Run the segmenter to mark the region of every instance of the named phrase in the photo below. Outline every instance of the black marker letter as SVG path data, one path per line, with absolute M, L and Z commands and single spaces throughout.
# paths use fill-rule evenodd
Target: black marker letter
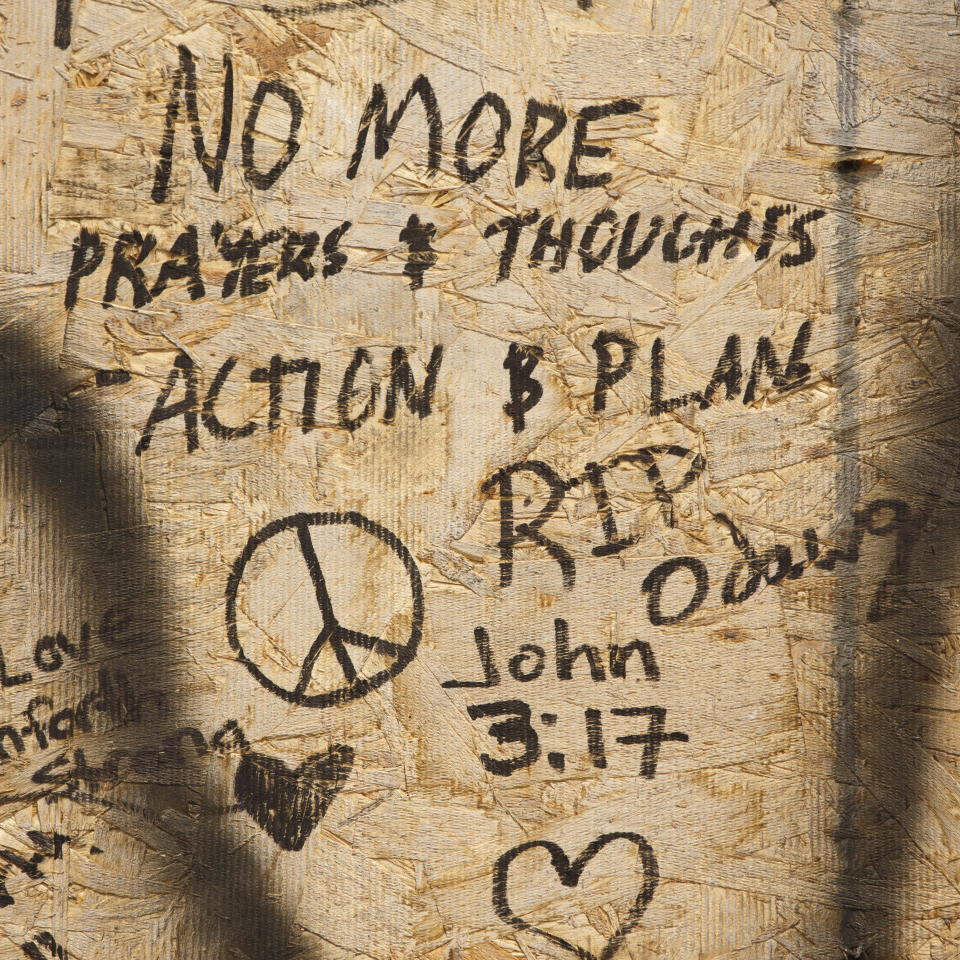
M 213 436 L 222 439 L 236 439 L 248 436 L 256 429 L 256 424 L 252 421 L 240 426 L 225 426 L 215 414 L 214 407 L 224 384 L 237 363 L 237 357 L 231 356 L 223 363 L 210 386 L 202 408 L 201 419 L 204 425 Z
M 296 137 L 303 119 L 303 105 L 297 93 L 290 87 L 276 79 L 268 81 L 260 81 L 252 100 L 245 123 L 242 138 L 242 162 L 246 177 L 255 188 L 265 191 L 276 182 L 290 164 L 301 147 Z M 258 171 L 254 164 L 254 147 L 253 136 L 261 107 L 268 93 L 272 93 L 284 101 L 290 110 L 290 124 L 288 134 L 284 144 L 284 152 L 266 173 Z
M 191 358 L 182 352 L 177 355 L 174 364 L 149 416 L 142 435 L 136 446 L 135 452 L 138 456 L 150 446 L 156 424 L 183 415 L 188 454 L 198 448 L 197 378 Z M 185 395 L 183 399 L 169 406 L 165 405 L 182 373 L 185 383 Z
M 663 218 L 658 215 L 651 219 L 648 234 L 635 250 L 631 251 L 631 247 L 640 215 L 635 212 L 628 217 L 618 250 L 617 261 L 618 270 L 622 271 L 632 268 L 650 251 L 663 226 Z
M 666 708 L 659 706 L 620 708 L 611 708 L 611 715 L 628 717 L 645 716 L 649 718 L 647 734 L 631 735 L 616 738 L 618 742 L 626 745 L 641 744 L 644 748 L 641 761 L 640 776 L 651 780 L 655 775 L 662 743 L 670 741 L 689 742 L 688 734 L 681 732 L 665 733 L 665 724 Z
M 541 177 L 548 182 L 552 182 L 555 176 L 555 167 L 544 155 L 543 151 L 562 131 L 566 124 L 566 116 L 559 106 L 540 102 L 531 98 L 528 102 L 525 121 L 521 137 L 515 181 L 515 186 L 521 186 L 528 177 L 529 166 L 535 165 L 541 167 Z M 550 127 L 534 144 L 532 141 L 540 118 L 548 119 L 551 123 Z
M 626 376 L 632 370 L 636 347 L 636 343 L 624 336 L 610 331 L 602 330 L 597 335 L 593 342 L 592 346 L 597 356 L 597 370 L 594 391 L 593 412 L 605 411 L 607 391 Z M 616 344 L 621 350 L 621 361 L 615 365 L 609 348 L 609 344 Z
M 611 208 L 604 208 L 596 213 L 582 234 L 578 251 L 581 261 L 583 272 L 588 273 L 603 265 L 611 255 L 616 242 L 619 229 L 619 221 L 616 213 Z M 593 248 L 599 228 L 604 223 L 609 224 L 610 234 L 600 251 L 594 254 Z
M 648 617 L 651 623 L 658 626 L 678 623 L 691 615 L 700 607 L 708 592 L 709 580 L 706 568 L 701 560 L 691 557 L 677 557 L 658 565 L 648 574 L 642 584 L 642 591 L 650 593 L 647 606 Z M 695 582 L 694 593 L 685 607 L 676 614 L 668 615 L 663 613 L 661 607 L 661 598 L 663 590 L 673 573 L 681 569 L 687 569 L 692 575 Z
M 491 724 L 488 730 L 489 736 L 495 738 L 499 744 L 510 743 L 522 744 L 525 748 L 523 753 L 516 757 L 505 759 L 498 759 L 485 754 L 480 754 L 481 763 L 486 770 L 500 776 L 510 776 L 514 771 L 529 766 L 540 757 L 539 737 L 531 724 L 531 711 L 529 705 L 520 700 L 506 700 L 486 704 L 468 705 L 467 710 L 471 719 L 486 717 L 508 715 L 508 719 Z
M 510 398 L 503 408 L 512 421 L 514 434 L 525 430 L 525 414 L 540 402 L 543 394 L 543 385 L 531 375 L 543 356 L 543 350 L 536 346 L 511 343 L 503 367 L 509 372 Z
M 28 672 L 8 675 L 2 648 L 0 648 L 0 688 L 9 688 L 27 683 L 32 680 L 32 673 Z
M 428 78 L 422 74 L 416 78 L 405 96 L 388 121 L 387 116 L 388 106 L 385 92 L 382 84 L 376 83 L 361 118 L 358 128 L 356 146 L 347 170 L 347 178 L 352 179 L 356 176 L 363 153 L 370 125 L 375 122 L 374 156 L 380 160 L 387 152 L 391 139 L 413 97 L 419 95 L 425 111 L 428 127 L 428 170 L 435 171 L 439 169 L 442 144 L 442 123 L 436 96 Z
M 759 261 L 768 258 L 774 240 L 776 236 L 776 228 L 778 220 L 790 213 L 795 209 L 792 205 L 774 205 L 767 208 L 762 230 L 761 241 L 755 252 L 755 260 Z
M 358 416 L 350 417 L 350 400 L 360 392 L 354 386 L 360 366 L 365 363 L 369 365 L 372 361 L 368 349 L 360 347 L 355 350 L 354 355 L 344 374 L 337 400 L 337 407 L 340 426 L 353 432 L 367 420 L 373 414 L 379 391 L 379 384 L 375 381 L 371 382 L 369 400 Z
M 623 115 L 635 112 L 642 107 L 638 101 L 619 99 L 605 104 L 588 106 L 581 110 L 575 122 L 573 141 L 564 186 L 569 189 L 583 189 L 602 186 L 609 182 L 612 176 L 610 171 L 594 174 L 580 174 L 577 166 L 581 157 L 604 157 L 609 155 L 611 148 L 586 143 L 588 123 L 607 117 Z
M 155 203 L 163 203 L 167 198 L 172 168 L 172 161 L 176 124 L 179 112 L 181 89 L 184 96 L 194 142 L 195 153 L 213 192 L 219 192 L 225 158 L 229 148 L 232 125 L 233 99 L 233 73 L 231 57 L 223 56 L 225 76 L 219 140 L 216 154 L 212 157 L 207 153 L 198 111 L 196 69 L 191 51 L 185 45 L 179 45 L 180 65 L 174 75 L 172 87 L 166 110 L 165 128 L 160 150 L 160 159 L 156 167 L 152 198 Z
M 553 469 L 541 461 L 524 461 L 501 469 L 482 485 L 481 491 L 486 492 L 496 485 L 499 489 L 500 515 L 500 586 L 505 587 L 512 583 L 513 573 L 514 548 L 526 541 L 543 548 L 560 565 L 564 589 L 572 589 L 575 584 L 576 574 L 574 560 L 566 549 L 543 535 L 539 530 L 555 513 L 566 493 L 567 486 Z M 528 522 L 515 523 L 513 505 L 513 474 L 523 471 L 533 473 L 549 486 L 549 498 L 534 519 Z
M 315 426 L 315 411 L 318 392 L 320 367 L 319 361 L 311 361 L 306 358 L 299 358 L 287 361 L 282 360 L 281 355 L 273 355 L 269 368 L 257 368 L 250 373 L 251 382 L 267 382 L 269 386 L 269 398 L 268 431 L 275 431 L 280 425 L 280 416 L 283 399 L 283 376 L 305 373 L 304 398 L 301 419 L 301 426 L 304 433 Z
M 505 152 L 505 138 L 511 126 L 511 116 L 502 98 L 494 92 L 487 92 L 474 103 L 465 120 L 458 135 L 455 146 L 456 157 L 455 164 L 458 175 L 466 183 L 476 182 L 492 168 Z M 466 159 L 471 135 L 475 125 L 486 106 L 490 106 L 499 117 L 499 126 L 495 135 L 494 146 L 490 156 L 476 167 L 470 167 Z
M 437 262 L 438 256 L 431 243 L 436 234 L 436 225 L 430 222 L 421 222 L 417 214 L 411 214 L 405 227 L 400 230 L 399 241 L 408 245 L 409 253 L 403 272 L 410 280 L 410 288 L 414 290 L 423 287 L 423 274 Z
M 133 305 L 137 310 L 151 301 L 153 297 L 146 285 L 146 280 L 140 266 L 156 245 L 156 240 L 153 234 L 148 233 L 145 237 L 137 230 L 120 234 L 114 246 L 110 271 L 106 282 L 103 303 L 104 309 L 116 300 L 120 279 L 127 279 L 133 290 Z
M 780 258 L 780 265 L 784 267 L 791 267 L 801 265 L 812 260 L 816 254 L 816 248 L 805 228 L 807 224 L 817 221 L 826 215 L 826 211 L 822 209 L 816 209 L 804 214 L 794 220 L 789 230 L 789 234 L 791 238 L 798 241 L 800 249 L 798 253 L 792 254 L 783 253 Z
M 524 226 L 528 226 L 537 221 L 540 215 L 539 210 L 535 210 L 519 217 L 505 217 L 489 225 L 485 228 L 483 236 L 488 239 L 501 231 L 505 232 L 504 245 L 499 258 L 498 281 L 507 279 L 510 275 L 513 261 L 517 250 L 520 234 Z
M 172 256 L 161 264 L 158 276 L 151 292 L 152 297 L 155 298 L 164 292 L 171 280 L 186 279 L 188 291 L 192 300 L 196 300 L 204 296 L 205 288 L 200 271 L 198 233 L 195 225 L 190 225 L 177 238 L 171 248 Z
M 402 394 L 410 411 L 423 419 L 431 413 L 433 396 L 443 355 L 443 344 L 436 344 L 433 349 L 426 367 L 426 375 L 422 387 L 417 389 L 412 370 L 407 359 L 407 349 L 399 346 L 392 351 L 391 359 L 390 378 L 386 394 L 383 421 L 390 424 L 394 420 L 400 395 Z
M 99 233 L 82 228 L 73 245 L 73 256 L 70 273 L 67 278 L 64 303 L 67 309 L 72 309 L 77 303 L 80 282 L 81 278 L 91 275 L 102 262 L 105 252 L 105 245 L 101 240 Z
M 474 639 L 484 676 L 484 680 L 470 681 L 447 680 L 440 685 L 444 688 L 489 688 L 500 684 L 500 675 L 494 660 L 488 632 L 483 626 L 474 627 Z

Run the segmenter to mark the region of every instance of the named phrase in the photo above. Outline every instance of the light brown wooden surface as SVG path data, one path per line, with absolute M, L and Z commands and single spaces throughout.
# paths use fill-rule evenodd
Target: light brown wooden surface
M 957 641 L 957 198 L 958 12 L 948 0 L 508 0 L 259 3 L 252 0 L 73 0 L 69 50 L 54 45 L 56 0 L 0 1 L 0 318 L 0 650 L 0 870 L 10 904 L 0 907 L 0 958 L 68 956 L 77 960 L 228 960 L 577 957 L 691 960 L 858 957 L 951 960 L 958 952 L 960 825 Z M 422 631 L 415 657 L 386 682 L 327 705 L 345 670 L 310 581 L 310 548 L 341 626 L 400 645 Z M 186 103 L 179 97 L 168 195 L 156 186 L 169 98 L 186 55 L 197 71 L 199 132 L 212 155 L 220 132 L 226 54 L 233 64 L 232 136 L 216 191 L 196 158 Z M 202 297 L 180 276 L 138 306 L 128 278 L 109 287 L 119 237 L 134 230 L 157 241 L 140 264 L 150 291 L 187 227 L 196 226 Z M 495 92 L 512 117 L 499 161 L 473 184 L 458 173 L 456 144 L 472 105 Z M 442 126 L 438 170 L 430 170 L 425 110 L 415 97 L 379 157 L 375 121 L 349 177 L 367 103 L 380 83 L 390 116 L 420 74 L 435 94 Z M 645 256 L 628 268 L 619 235 L 599 267 L 583 252 L 585 227 L 606 207 L 635 224 L 634 248 L 660 223 Z M 256 171 L 281 158 L 292 115 L 278 89 L 303 102 L 292 162 L 266 190 L 244 164 L 244 126 L 260 81 L 272 82 L 250 135 Z M 517 175 L 529 100 L 557 106 L 566 126 L 523 181 Z M 475 709 L 504 701 L 528 704 L 539 758 L 505 777 L 491 761 L 520 756 L 523 725 Z M 618 114 L 584 122 L 580 175 L 610 173 L 600 187 L 565 184 L 582 110 L 619 101 Z M 501 859 L 525 842 L 555 843 L 570 859 L 610 840 L 564 884 L 542 845 Z M 397 646 L 346 646 L 362 679 L 396 663 Z M 505 279 L 499 220 L 532 213 Z M 100 235 L 103 263 L 71 281 L 81 230 Z M 490 107 L 471 133 L 469 164 L 497 152 Z M 545 218 L 573 222 L 568 246 L 532 253 Z M 649 718 L 612 711 L 664 708 L 660 756 L 643 760 Z M 301 248 L 289 231 L 318 234 L 310 276 L 281 269 Z M 275 238 L 238 265 L 222 255 L 244 232 Z M 515 381 L 533 375 L 522 431 L 511 414 L 511 356 Z M 517 526 L 545 511 L 551 475 L 559 502 L 532 538 Z M 166 385 L 181 414 L 147 426 Z M 604 331 L 613 380 L 596 401 Z M 605 767 L 588 735 L 586 711 L 603 726 Z M 477 636 L 500 680 L 482 688 Z M 270 359 L 303 362 L 270 388 Z M 597 648 L 563 668 L 563 642 Z M 401 347 L 419 393 L 404 395 L 400 380 Z M 746 211 L 741 238 L 714 236 Z M 509 905 L 494 905 L 499 862 Z M 655 409 L 658 363 L 667 407 Z M 597 471 L 609 496 L 606 532 Z M 626 339 L 633 369 L 619 377 Z

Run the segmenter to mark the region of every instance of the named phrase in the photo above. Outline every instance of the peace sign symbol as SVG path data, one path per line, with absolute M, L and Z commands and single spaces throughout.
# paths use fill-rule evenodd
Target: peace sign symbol
M 250 538 L 232 568 L 226 591 L 226 617 L 228 638 L 240 661 L 261 685 L 283 699 L 299 705 L 322 708 L 360 698 L 400 673 L 415 656 L 421 636 L 424 612 L 422 584 L 418 568 L 409 551 L 394 533 L 357 512 L 337 513 L 299 513 L 269 523 Z M 384 629 L 377 635 L 346 626 L 333 609 L 342 602 L 354 608 L 361 602 L 367 606 L 394 599 L 399 576 L 410 593 L 409 611 L 389 610 L 388 624 L 395 634 L 398 615 L 404 624 L 401 637 L 389 640 Z M 348 567 L 344 557 L 359 546 L 367 548 L 369 565 L 386 566 L 383 582 L 356 582 L 356 563 Z M 238 592 L 245 588 L 250 636 L 261 633 L 259 647 L 241 644 L 238 627 Z M 336 591 L 329 585 L 313 539 L 316 533 L 328 534 L 327 566 L 339 573 Z M 268 618 L 272 623 L 284 619 L 294 627 L 285 631 L 293 640 L 276 639 L 261 621 Z M 298 608 L 294 599 L 309 580 L 313 596 L 302 597 Z M 315 636 L 303 628 L 319 621 L 322 625 Z M 331 677 L 345 680 L 328 690 Z M 370 662 L 383 668 L 368 673 Z M 382 543 L 388 550 L 376 549 Z

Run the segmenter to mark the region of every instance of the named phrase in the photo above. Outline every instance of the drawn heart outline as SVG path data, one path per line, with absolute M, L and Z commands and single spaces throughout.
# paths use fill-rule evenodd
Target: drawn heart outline
M 625 938 L 638 926 L 659 883 L 659 867 L 652 849 L 643 836 L 636 833 L 620 831 L 601 835 L 593 841 L 571 862 L 562 848 L 552 841 L 529 841 L 512 848 L 499 857 L 494 867 L 492 897 L 495 912 L 501 920 L 517 929 L 536 934 L 585 960 L 609 960 L 621 946 Z M 625 919 L 612 935 L 598 957 L 587 951 L 546 930 L 534 926 L 514 913 L 508 904 L 507 885 L 509 868 L 515 859 L 528 850 L 540 847 L 548 851 L 551 862 L 563 885 L 570 887 L 576 887 L 585 868 L 598 852 L 610 843 L 619 839 L 628 840 L 637 846 L 643 864 L 644 878 L 643 884 Z
M 353 767 L 354 751 L 352 747 L 334 743 L 325 752 L 312 755 L 292 770 L 281 759 L 248 751 L 242 757 L 234 779 L 234 794 L 238 803 L 281 848 L 288 851 L 300 850 L 346 782 Z

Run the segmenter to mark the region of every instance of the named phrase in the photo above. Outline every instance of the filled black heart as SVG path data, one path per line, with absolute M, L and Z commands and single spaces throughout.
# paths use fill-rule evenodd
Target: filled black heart
M 348 778 L 353 766 L 354 752 L 350 746 L 334 744 L 326 752 L 312 755 L 292 770 L 280 759 L 250 752 L 243 755 L 234 779 L 234 793 L 239 804 L 283 850 L 299 852 Z
M 592 842 L 571 862 L 561 847 L 549 841 L 530 841 L 512 848 L 498 858 L 494 867 L 493 882 L 493 905 L 499 919 L 518 929 L 535 934 L 585 960 L 609 960 L 618 950 L 629 933 L 637 927 L 659 883 L 659 871 L 656 858 L 651 847 L 641 835 L 629 832 L 614 832 L 602 835 Z M 509 905 L 507 886 L 509 868 L 515 859 L 526 851 L 540 847 L 549 853 L 551 862 L 563 885 L 570 887 L 576 887 L 586 866 L 603 847 L 619 838 L 636 844 L 642 862 L 644 879 L 636 898 L 622 923 L 608 940 L 599 957 L 546 930 L 534 926 L 514 913 Z

